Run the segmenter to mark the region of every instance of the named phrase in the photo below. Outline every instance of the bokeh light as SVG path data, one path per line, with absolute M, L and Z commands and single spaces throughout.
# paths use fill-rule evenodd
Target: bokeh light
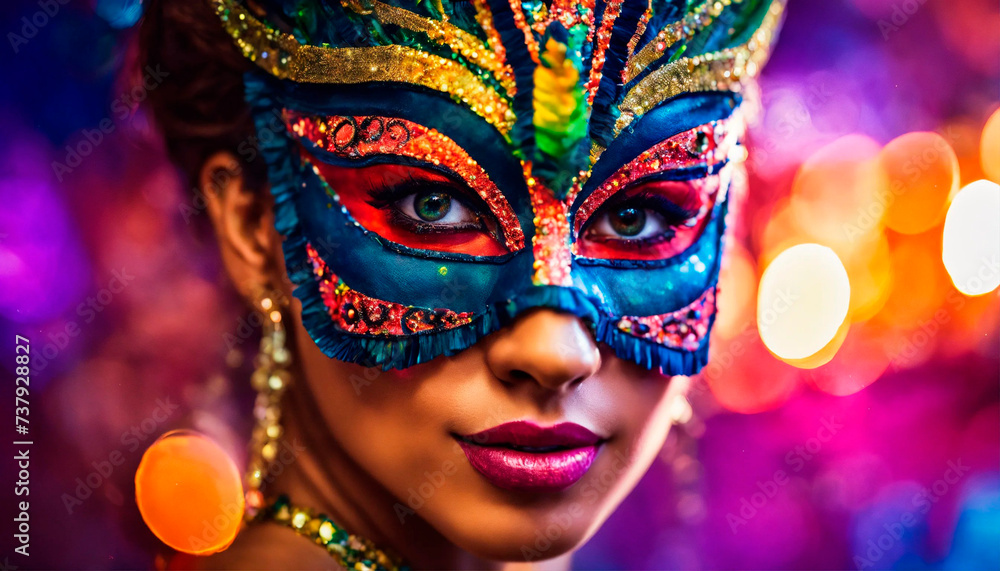
M 880 146 L 872 139 L 862 135 L 852 134 L 837 139 L 814 153 L 800 168 L 793 183 L 790 201 L 791 213 L 796 225 L 813 241 L 830 247 L 842 256 L 857 249 L 869 247 L 880 235 L 885 207 L 887 179 L 879 160 Z
M 979 180 L 964 187 L 955 197 L 948 211 L 944 227 L 942 246 L 944 264 L 956 288 L 967 296 L 985 295 L 1000 286 L 1000 185 L 991 181 Z
M 694 416 L 669 434 L 685 445 L 663 451 L 633 493 L 572 560 L 578 569 L 868 569 L 857 562 L 909 513 L 921 521 L 870 567 L 918 569 L 1000 569 L 1000 402 L 998 396 L 1000 294 L 968 295 L 955 288 L 947 264 L 970 256 L 969 233 L 982 245 L 997 241 L 971 229 L 957 189 L 984 178 L 1000 184 L 999 13 L 996 0 L 836 0 L 812 3 L 793 0 L 775 52 L 759 80 L 742 94 L 751 129 L 746 140 L 748 190 L 734 188 L 709 363 L 689 392 Z M 141 0 L 59 1 L 59 14 L 7 57 L 9 82 L 0 87 L 0 120 L 6 128 L 0 159 L 0 299 L 0 331 L 31 337 L 36 358 L 60 349 L 32 369 L 32 424 L 61 446 L 32 459 L 32 559 L 10 564 L 42 568 L 172 568 L 168 550 L 145 526 L 131 496 L 144 447 L 168 429 L 193 428 L 210 435 L 241 465 L 252 414 L 249 382 L 256 339 L 235 334 L 247 323 L 243 301 L 233 294 L 212 238 L 197 231 L 207 219 L 182 176 L 169 162 L 146 108 L 121 121 L 78 169 L 58 179 L 51 166 L 101 124 L 127 89 L 122 80 Z M 761 275 L 782 252 L 801 244 L 825 245 L 840 259 L 850 284 L 848 316 L 813 344 L 817 352 L 800 359 L 778 359 L 758 333 L 757 302 Z M 169 398 L 181 408 L 133 452 L 121 440 L 125 427 L 141 426 L 158 399 Z M 123 451 L 124 461 L 71 513 L 64 501 L 112 451 Z M 123 269 L 136 280 L 90 321 L 76 310 Z M 16 0 L 4 4 L 5 29 L 16 34 L 50 1 Z M 958 461 L 970 471 L 922 511 L 914 503 Z M 943 245 L 951 202 L 965 245 L 953 256 Z M 943 138 L 955 152 L 958 169 L 944 156 L 922 155 Z M 891 204 L 895 178 L 917 189 Z M 206 464 L 228 473 L 221 456 L 209 455 Z M 72 322 L 82 326 L 77 337 L 61 335 Z M 182 542 L 183 528 L 160 527 Z M 236 485 L 218 493 L 237 499 Z M 732 516 L 746 519 L 733 529 Z
M 889 348 L 895 340 L 894 332 L 869 322 L 853 325 L 843 343 L 829 361 L 814 369 L 805 373 L 804 378 L 814 388 L 833 395 L 844 396 L 854 394 L 875 382 L 890 367 Z
M 808 358 L 819 352 L 835 338 L 848 313 L 851 288 L 846 270 L 834 251 L 818 244 L 800 244 L 785 250 L 772 261 L 763 274 L 758 292 L 757 321 L 761 338 L 772 353 L 785 360 L 796 360 Z
M 885 225 L 898 232 L 909 234 L 919 233 L 927 230 L 938 223 L 944 215 L 949 197 L 958 188 L 959 180 L 958 158 L 948 141 L 939 134 L 931 132 L 911 132 L 896 138 L 888 143 L 881 151 L 879 161 L 889 179 L 889 192 L 884 194 L 886 205 Z
M 756 293 L 758 275 L 752 256 L 746 248 L 737 242 L 727 243 L 725 254 L 727 263 L 722 265 L 720 272 L 718 300 L 719 309 L 713 329 L 713 336 L 731 339 L 741 334 L 754 321 Z
M 980 146 L 980 155 L 981 167 L 986 177 L 995 182 L 1000 183 L 1000 107 L 991 114 L 982 131 Z
M 208 437 L 192 431 L 175 431 L 164 435 L 148 448 L 143 456 L 135 477 L 136 501 L 143 518 L 155 535 L 168 545 L 182 552 L 205 555 L 224 550 L 235 538 L 242 523 L 245 505 L 241 477 L 233 461 L 221 447 Z
M 798 387 L 798 382 L 794 368 L 775 358 L 767 349 L 751 324 L 742 336 L 731 339 L 720 338 L 710 346 L 711 352 L 709 363 L 700 375 L 710 389 L 714 398 L 727 410 L 749 414 L 775 409 L 786 402 Z
M 934 313 L 940 308 L 950 287 L 948 278 L 940 262 L 940 234 L 938 229 L 915 235 L 893 234 L 889 236 L 891 261 L 894 284 L 884 305 L 874 319 L 888 327 L 904 330 L 918 328 L 922 322 L 933 318 Z

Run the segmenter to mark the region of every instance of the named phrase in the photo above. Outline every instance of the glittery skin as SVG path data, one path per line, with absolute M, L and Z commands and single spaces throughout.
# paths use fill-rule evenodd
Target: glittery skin
M 331 318 L 338 327 L 345 332 L 380 336 L 393 335 L 404 335 L 435 330 L 446 330 L 470 323 L 474 315 L 469 312 L 457 313 L 447 309 L 436 309 L 418 308 L 372 298 L 350 288 L 334 273 L 330 270 L 311 244 L 306 245 L 307 254 L 313 266 L 314 275 L 319 282 L 320 293 Z
M 711 317 L 715 314 L 716 308 L 715 302 L 716 288 L 713 287 L 705 292 L 700 298 L 680 310 L 660 315 L 648 316 L 622 316 L 617 323 L 618 330 L 633 336 L 649 340 L 665 346 L 692 351 L 697 350 L 708 333 Z
M 449 170 L 462 180 L 484 200 L 499 223 L 504 235 L 505 244 L 511 252 L 524 248 L 524 235 L 516 216 L 507 200 L 480 165 L 452 140 L 437 131 L 403 119 L 367 116 L 333 116 L 324 118 L 309 116 L 286 110 L 284 115 L 288 129 L 293 133 L 310 141 L 322 149 L 344 158 L 361 158 L 380 155 L 414 158 Z

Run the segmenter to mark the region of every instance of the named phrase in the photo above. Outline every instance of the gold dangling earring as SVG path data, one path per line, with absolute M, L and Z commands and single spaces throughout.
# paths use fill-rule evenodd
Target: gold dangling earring
M 265 504 L 261 488 L 279 451 L 279 440 L 283 434 L 280 401 L 291 380 L 289 368 L 291 364 L 291 353 L 287 346 L 287 333 L 283 323 L 283 314 L 275 297 L 264 295 L 259 298 L 255 307 L 263 313 L 263 330 L 255 370 L 251 377 L 251 384 L 257 392 L 254 408 L 255 423 L 250 444 L 250 455 L 245 478 L 246 501 L 245 522 L 253 520 Z

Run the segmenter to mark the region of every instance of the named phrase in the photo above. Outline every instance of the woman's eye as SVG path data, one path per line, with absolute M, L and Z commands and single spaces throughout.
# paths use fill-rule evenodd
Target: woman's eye
M 601 240 L 647 240 L 664 236 L 669 233 L 670 229 L 662 214 L 652 209 L 633 206 L 616 207 L 608 212 L 599 214 L 592 223 L 586 237 L 590 239 Z
M 325 184 L 328 196 L 334 198 L 363 229 L 390 242 L 414 249 L 465 254 L 475 256 L 501 256 L 510 253 L 504 242 L 504 234 L 489 205 L 460 181 L 439 171 L 401 164 L 381 163 L 364 166 L 342 166 L 320 161 L 310 161 L 308 155 L 303 155 Z M 328 201 L 327 208 L 334 208 L 333 201 Z
M 593 211 L 579 221 L 578 239 L 574 245 L 576 254 L 585 258 L 651 260 L 668 259 L 682 252 L 697 241 L 709 220 L 719 188 L 719 177 L 710 177 L 688 180 L 653 180 L 621 191 L 607 199 Z
M 414 209 L 416 213 L 421 219 L 431 222 L 438 221 L 445 217 L 451 209 L 452 205 L 451 197 L 442 193 L 428 193 L 421 195 L 415 195 L 414 202 Z
M 471 210 L 447 193 L 438 191 L 422 191 L 405 196 L 396 203 L 397 209 L 405 216 L 419 223 L 432 223 L 443 226 L 461 226 L 478 223 L 478 218 Z

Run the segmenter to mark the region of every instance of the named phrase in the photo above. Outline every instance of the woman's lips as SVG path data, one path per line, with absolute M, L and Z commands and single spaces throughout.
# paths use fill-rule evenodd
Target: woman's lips
M 503 424 L 475 434 L 458 437 L 458 441 L 472 466 L 489 481 L 500 488 L 516 491 L 541 493 L 561 491 L 580 480 L 592 464 L 602 440 L 599 436 L 582 426 L 571 423 L 563 423 L 548 427 L 543 427 L 527 421 L 517 421 Z

